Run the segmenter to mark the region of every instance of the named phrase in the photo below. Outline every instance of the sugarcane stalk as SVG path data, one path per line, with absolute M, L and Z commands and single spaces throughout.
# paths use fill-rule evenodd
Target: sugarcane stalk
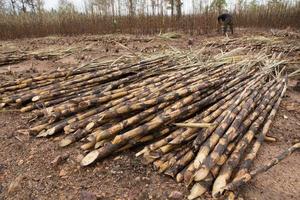
M 174 165 L 165 172 L 165 174 L 170 176 L 174 178 L 181 170 L 183 170 L 186 165 L 195 157 L 195 152 L 194 154 L 193 150 L 189 150 L 186 154 L 179 159 Z
M 167 137 L 150 145 L 141 151 L 142 152 L 137 153 L 137 157 L 138 156 L 145 153 L 146 152 L 152 150 L 152 151 L 157 149 L 162 146 L 167 144 L 182 133 L 188 129 L 179 129 L 174 132 Z M 218 106 L 211 106 L 214 108 L 210 108 L 202 114 L 194 118 L 187 121 L 188 123 L 199 120 L 204 116 L 206 116 L 210 114 L 211 112 L 215 110 L 222 105 L 223 105 L 223 103 L 232 98 L 234 93 L 232 93 L 217 103 Z M 224 109 L 227 107 L 222 106 L 222 109 Z M 239 90 L 235 91 L 238 92 L 238 91 Z M 221 110 L 220 113 L 222 112 Z M 237 94 L 236 92 L 235 94 Z
M 117 144 L 110 143 L 108 143 L 104 146 L 99 149 L 94 150 L 88 153 L 82 160 L 80 164 L 82 165 L 80 166 L 87 166 L 91 164 L 97 160 L 100 159 L 102 159 L 110 155 L 111 155 L 111 153 L 116 151 L 123 146 L 126 145 L 127 141 L 123 141 Z
M 156 140 L 154 139 L 162 137 L 170 133 L 173 129 L 169 127 L 163 129 L 158 131 L 154 131 L 154 133 L 150 135 L 145 136 L 136 138 L 136 139 L 129 141 L 127 145 L 126 145 L 117 151 L 120 152 L 126 150 L 135 146 L 137 146 L 145 143 L 149 141 Z
M 199 181 L 195 181 L 193 186 L 192 187 L 190 194 L 188 198 L 190 199 L 194 199 L 201 196 L 206 192 L 210 190 L 216 177 L 217 177 L 222 166 L 225 163 L 237 144 L 243 136 L 243 134 L 240 134 L 235 140 L 226 147 L 226 150 L 219 159 L 214 167 L 211 168 L 209 173 L 203 180 Z
M 234 102 L 235 101 L 231 100 L 233 102 L 227 102 L 225 101 L 229 100 L 236 94 L 240 91 L 242 87 L 239 87 L 239 83 L 237 86 L 238 88 L 236 91 L 228 95 L 223 99 L 216 104 L 212 106 L 195 119 L 196 121 L 201 119 L 203 117 L 202 121 L 209 122 L 211 122 L 221 114 L 225 109 L 229 107 L 230 104 Z M 170 140 L 169 144 L 179 144 L 187 138 L 192 136 L 192 134 L 194 134 L 197 129 L 187 129 L 186 131 L 179 135 L 171 141 Z M 211 125 L 209 128 L 213 128 Z M 219 108 L 219 109 L 216 108 L 220 107 Z M 210 124 L 213 125 L 215 124 Z
M 97 142 L 108 137 L 115 135 L 120 131 L 127 127 L 127 126 L 131 126 L 132 124 L 136 123 L 146 117 L 147 117 L 152 114 L 169 105 L 171 103 L 163 103 L 148 109 L 136 115 L 125 120 L 105 131 L 98 134 L 99 133 L 94 134 L 96 135 L 96 140 Z
M 89 165 L 97 160 L 101 159 L 111 154 L 119 148 L 127 144 L 127 143 L 130 139 L 148 134 L 151 130 L 155 129 L 161 126 L 162 123 L 165 122 L 168 124 L 173 121 L 172 120 L 172 113 L 176 112 L 176 117 L 179 117 L 180 114 L 189 115 L 191 111 L 193 114 L 195 111 L 199 109 L 199 108 L 193 106 L 186 109 L 184 109 L 184 112 L 176 111 L 170 113 L 170 115 L 166 115 L 169 117 L 160 118 L 161 115 L 159 115 L 149 122 L 146 123 L 123 134 L 122 135 L 124 138 L 124 134 L 126 134 L 125 138 L 120 141 L 116 142 L 114 141 L 118 136 L 115 137 L 111 144 L 98 150 L 97 152 L 95 151 L 90 152 L 84 159 L 82 165 L 85 165 L 83 166 Z M 158 122 L 155 120 L 159 120 Z
M 174 125 L 180 127 L 195 128 L 207 128 L 212 126 L 215 124 L 209 123 L 195 123 L 192 122 L 188 123 L 174 123 Z
M 212 93 L 214 94 L 210 95 L 202 100 L 193 104 L 189 106 L 184 107 L 168 114 L 158 116 L 150 122 L 143 127 L 139 127 L 135 129 L 123 134 L 119 136 L 116 136 L 114 140 L 113 139 L 113 143 L 117 143 L 123 140 L 126 140 L 136 136 L 137 135 L 142 133 L 143 131 L 145 134 L 146 130 L 150 130 L 159 126 L 166 121 L 168 121 L 172 119 L 174 120 L 182 113 L 188 112 L 191 110 L 195 110 L 191 112 L 195 112 L 196 111 L 200 108 L 196 109 L 195 108 L 202 106 L 206 104 L 210 101 L 214 99 L 215 99 L 216 94 Z
M 184 181 L 186 185 L 188 185 L 192 183 L 194 174 L 199 168 L 201 164 L 199 161 L 204 160 L 206 156 L 199 157 L 203 154 L 207 154 L 208 150 L 210 150 L 206 146 L 210 145 L 207 141 L 206 143 L 207 145 L 202 147 L 201 145 L 218 127 L 217 125 L 215 126 L 207 129 L 199 134 L 198 135 L 193 144 L 195 151 L 199 151 L 198 154 L 199 154 L 198 159 L 196 156 L 196 158 L 193 162 L 187 169 L 185 172 L 184 177 Z M 238 96 L 234 99 L 232 104 L 229 109 L 228 109 L 219 116 L 214 122 L 214 123 L 219 125 L 220 129 L 221 130 L 218 131 L 222 133 L 225 129 L 221 126 L 221 122 L 225 120 L 227 118 L 232 120 L 232 116 L 230 119 L 230 115 L 227 114 L 231 111 L 235 110 L 235 113 L 239 111 L 240 108 L 236 108 L 236 107 L 242 100 L 243 96 L 247 97 L 251 92 L 252 91 L 247 89 L 250 87 L 259 84 L 259 82 L 253 80 L 253 81 L 248 83 L 248 86 L 245 87 L 242 93 L 243 95 Z M 201 152 L 197 149 L 199 149 L 202 148 Z M 227 124 L 228 127 L 228 123 L 224 123 Z
M 134 127 L 138 126 L 147 122 L 151 120 L 155 117 L 155 114 L 151 114 L 146 117 L 139 118 L 141 113 L 138 114 L 119 122 L 112 126 L 107 129 L 98 129 L 92 132 L 91 135 L 93 139 L 83 147 L 91 147 L 102 140 L 107 140 L 105 139 L 113 138 L 116 134 L 117 133 L 111 134 L 114 132 L 107 132 L 110 131 L 116 131 L 114 130 L 120 131 L 124 129 L 129 126 Z M 133 141 L 144 140 L 152 137 L 157 134 L 153 134 L 155 135 L 151 135 L 151 137 L 143 136 L 145 137 L 138 137 L 135 139 L 130 140 L 127 145 L 122 148 L 127 148 L 127 146 L 133 146 L 131 145 L 136 143 Z M 162 104 L 160 105 L 162 108 L 166 106 L 167 105 Z M 158 109 L 159 111 L 159 106 L 152 109 L 154 109 L 154 110 Z M 85 129 L 89 131 L 91 130 L 89 129 Z M 85 150 L 88 148 L 84 148 Z M 103 138 L 98 138 L 101 137 Z
M 148 146 L 147 146 L 142 150 L 136 154 L 136 156 L 140 156 L 140 155 L 144 154 L 144 157 L 151 152 L 149 151 L 153 151 L 164 145 L 168 143 L 168 141 L 169 141 L 177 135 L 184 131 L 186 129 L 177 129 L 177 130 L 173 132 L 168 136 L 158 141 L 153 143 Z
M 199 168 L 208 154 L 211 148 L 212 147 L 217 143 L 219 139 L 234 120 L 242 108 L 248 102 L 242 100 L 248 96 L 252 91 L 247 88 L 242 92 L 242 93 L 238 99 L 236 100 L 231 108 L 227 110 L 226 116 L 216 128 L 209 138 L 208 139 L 201 147 L 194 162 L 195 169 L 199 169 Z M 254 92 L 253 92 L 250 96 L 249 98 L 253 98 L 258 94 Z
M 233 170 L 238 164 L 247 146 L 249 145 L 253 138 L 255 134 L 256 133 L 263 122 L 268 113 L 271 109 L 273 105 L 276 98 L 276 97 L 273 100 L 268 103 L 267 97 L 265 102 L 264 100 L 262 104 L 268 104 L 268 106 L 261 112 L 259 117 L 254 121 L 247 132 L 243 137 L 243 138 L 237 145 L 234 151 L 230 157 L 227 161 L 222 167 L 221 171 L 219 175 L 216 179 L 214 183 L 212 192 L 213 196 L 217 196 L 221 191 L 222 194 L 221 188 L 223 188 L 226 184 L 230 178 Z M 271 92 L 271 93 L 275 94 L 278 92 L 277 87 L 281 88 L 282 84 L 283 83 L 279 83 L 275 88 L 275 91 Z M 258 115 L 257 110 L 252 113 L 253 116 Z M 244 126 L 241 126 L 241 130 L 242 129 L 248 125 Z M 278 95 L 277 95 L 278 98 L 280 96 Z M 245 122 L 248 123 L 249 125 L 249 122 Z M 251 115 L 250 118 L 251 120 Z
M 196 172 L 194 179 L 195 181 L 199 181 L 203 179 L 208 175 L 210 170 L 221 156 L 225 150 L 227 145 L 239 134 L 238 129 L 238 128 L 242 122 L 247 116 L 256 106 L 257 102 L 260 100 L 261 96 L 262 95 L 257 92 L 259 91 L 254 91 L 252 94 L 242 107 L 241 111 L 239 113 L 234 120 L 231 125 L 225 133 L 223 137 L 219 139 L 218 143 L 216 145 L 211 153 L 204 160 L 202 164 L 200 169 Z M 261 89 L 261 93 L 265 93 L 270 88 L 267 86 Z M 209 145 L 213 144 L 213 142 L 209 140 Z
M 218 117 L 223 111 L 228 108 L 231 103 L 231 101 L 230 101 L 225 103 L 221 106 L 220 104 L 220 108 L 216 110 L 210 114 L 208 115 L 209 112 L 205 112 L 195 119 L 196 120 L 203 118 L 201 121 L 206 121 L 204 122 L 210 123 L 210 126 L 206 128 L 210 128 L 212 129 L 218 124 L 211 123 L 214 119 Z M 197 130 L 198 129 L 193 129 L 189 128 L 181 134 L 179 135 L 171 141 L 168 143 L 171 145 L 179 144 L 185 140 L 187 138 L 191 137 Z M 233 103 L 235 101 L 233 100 L 232 100 Z M 210 110 L 212 109 L 207 109 Z
M 68 146 L 69 145 L 83 138 L 89 134 L 89 132 L 84 129 L 78 129 L 76 132 L 68 136 L 67 136 L 59 142 L 59 146 L 62 147 Z
M 295 151 L 300 149 L 300 143 L 297 143 L 292 146 L 284 151 L 273 159 L 268 163 L 265 165 L 261 166 L 254 170 L 250 171 L 250 172 L 243 175 L 234 181 L 222 188 L 222 192 L 223 191 L 231 190 L 232 191 L 237 189 L 258 175 L 264 172 L 265 172 L 289 156 Z
M 75 103 L 70 103 L 60 107 L 54 108 L 53 113 L 51 119 L 51 121 L 55 121 L 59 118 L 61 117 L 71 115 L 69 114 L 80 112 L 92 106 L 88 104 L 83 106 L 79 106 Z M 101 103 L 105 103 L 112 100 L 117 99 L 126 95 L 130 94 L 130 92 L 120 92 L 120 93 L 109 95 L 102 97 L 101 96 L 98 100 L 99 105 Z
M 262 129 L 262 132 L 260 133 L 252 147 L 252 148 L 245 157 L 243 161 L 241 162 L 240 167 L 233 180 L 234 182 L 238 177 L 242 177 L 241 176 L 249 171 L 252 163 L 258 152 L 270 128 L 271 124 L 274 119 L 280 104 L 285 93 L 287 88 L 286 84 L 280 95 L 280 96 L 272 109 Z
M 97 108 L 90 109 L 89 111 L 83 113 L 79 113 L 74 115 L 70 117 L 60 121 L 57 123 L 52 127 L 47 130 L 46 135 L 52 135 L 62 130 L 67 126 L 73 127 L 71 125 L 72 123 L 77 125 L 77 128 L 82 128 L 88 124 L 89 122 L 88 120 L 84 121 L 82 120 L 99 113 L 103 112 L 102 111 L 111 107 L 114 105 L 117 105 L 122 101 L 118 100 L 114 100 L 116 101 L 112 101 L 109 103 L 104 105 Z M 83 124 L 80 123 L 84 122 L 83 123 Z
M 173 157 L 161 164 L 162 165 L 157 166 L 159 173 L 163 173 L 163 172 L 168 175 L 172 173 L 170 169 L 171 168 L 175 165 L 176 162 L 184 156 L 185 156 L 185 155 L 190 149 L 188 142 L 183 149 L 179 149 Z M 174 174 L 173 177 L 175 176 Z

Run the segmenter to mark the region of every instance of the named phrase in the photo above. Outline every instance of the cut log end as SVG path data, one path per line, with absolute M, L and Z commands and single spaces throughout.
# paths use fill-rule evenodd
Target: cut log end
M 150 150 L 146 147 L 134 155 L 137 157 L 138 157 L 144 154 L 148 151 Z
M 207 189 L 200 184 L 199 183 L 195 183 L 192 188 L 189 196 L 188 197 L 189 200 L 192 200 L 197 198 L 204 194 L 207 190 Z
M 101 142 L 97 142 L 94 146 L 94 149 L 97 149 L 103 146 L 104 146 L 104 142 L 103 141 L 99 141 Z
M 34 96 L 32 99 L 33 102 L 40 100 L 40 96 Z
M 47 131 L 42 131 L 35 137 L 39 138 L 40 137 L 44 137 L 48 136 Z
M 72 142 L 72 140 L 68 138 L 65 138 L 59 142 L 59 146 L 61 147 L 65 147 L 71 144 Z
M 96 150 L 90 152 L 81 160 L 80 165 L 83 166 L 87 166 L 95 162 L 97 159 L 99 155 L 99 152 Z
M 94 135 L 89 135 L 86 139 L 88 140 L 86 141 L 94 142 L 92 141 L 96 142 L 96 139 Z
M 229 200 L 233 200 L 237 199 L 235 193 L 231 191 L 229 193 L 228 191 L 227 198 Z
M 195 169 L 199 169 L 201 167 L 202 163 L 202 162 L 206 157 L 206 155 L 200 154 L 198 154 L 194 161 L 194 167 Z
M 269 142 L 277 142 L 278 141 L 277 138 L 269 136 L 265 136 L 264 139 L 264 141 Z
M 28 107 L 24 107 L 20 109 L 20 112 L 24 112 L 22 113 L 27 112 L 31 110 L 32 110 L 31 106 L 26 106 Z
M 212 192 L 212 196 L 215 198 L 217 198 L 223 193 L 224 189 L 223 189 L 226 185 L 226 179 L 223 177 L 218 177 L 215 181 L 213 185 Z
M 292 146 L 292 148 L 296 149 L 300 149 L 300 142 L 298 143 L 297 143 Z
M 194 181 L 199 181 L 203 180 L 208 176 L 209 172 L 210 171 L 206 168 L 202 168 L 196 172 L 194 177 Z
M 177 145 L 182 143 L 183 139 L 178 137 L 179 138 L 176 138 L 173 140 L 168 143 L 172 145 Z
M 184 177 L 182 173 L 178 173 L 176 177 L 176 181 L 179 183 L 183 182 Z
M 86 130 L 90 130 L 96 125 L 94 124 L 96 123 L 92 122 L 90 123 L 86 126 Z
M 113 144 L 117 144 L 121 142 L 122 140 L 122 136 L 116 136 L 112 142 Z
M 193 179 L 193 175 L 192 172 L 188 171 L 186 171 L 184 175 L 184 182 L 186 186 L 188 186 L 192 183 Z
M 79 147 L 83 150 L 88 150 L 92 148 L 94 148 L 94 147 L 96 143 L 93 141 L 86 143 L 80 146 L 82 147 Z
M 176 175 L 176 171 L 175 171 L 171 168 L 165 172 L 165 174 L 174 178 Z
M 72 131 L 71 127 L 72 126 L 68 125 L 63 128 L 63 129 L 65 133 L 71 133 Z
M 52 128 L 47 130 L 46 133 L 49 137 L 50 136 L 54 134 L 55 132 L 55 127 Z

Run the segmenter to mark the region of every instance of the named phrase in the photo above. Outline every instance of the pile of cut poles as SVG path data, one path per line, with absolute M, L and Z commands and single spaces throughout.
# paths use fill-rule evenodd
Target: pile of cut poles
M 25 60 L 29 60 L 32 56 L 33 57 L 38 60 L 43 60 L 60 59 L 67 56 L 72 54 L 73 53 L 79 49 L 76 47 L 70 47 L 72 48 L 64 49 L 46 49 L 30 52 L 32 51 L 20 51 L 14 50 L 5 52 L 1 52 L 0 57 L 0 66 L 7 65 L 9 65 L 19 63 Z
M 12 52 L 5 52 L 0 54 L 0 66 L 12 64 L 15 64 L 23 61 L 28 59 L 29 58 L 29 54 L 28 56 L 27 54 L 23 52 L 14 51 Z
M 201 54 L 203 48 L 193 55 L 180 52 L 169 52 L 142 60 L 138 62 L 134 59 L 122 58 L 115 60 L 91 63 L 81 67 L 74 67 L 55 72 L 40 74 L 28 78 L 20 79 L 2 84 L 0 88 L 1 96 L 1 107 L 18 107 L 23 112 L 33 111 L 36 123 L 29 129 L 29 133 L 38 137 L 47 137 L 57 135 L 63 137 L 58 146 L 64 147 L 79 142 L 86 155 L 81 162 L 81 166 L 87 166 L 112 154 L 121 152 L 135 146 L 147 145 L 136 154 L 147 164 L 152 164 L 158 171 L 174 178 L 179 182 L 183 182 L 192 189 L 188 199 L 195 199 L 208 191 L 215 197 L 220 196 L 225 189 L 226 185 L 245 175 L 249 170 L 264 140 L 273 138 L 267 134 L 282 99 L 286 90 L 286 79 L 279 76 L 273 76 L 275 69 L 281 62 L 263 54 L 245 54 L 243 49 L 237 49 L 224 53 L 216 55 L 208 59 Z
M 253 36 L 244 36 L 246 37 L 238 38 L 232 38 L 218 39 L 206 42 L 205 44 L 206 46 L 230 49 L 242 47 L 248 48 L 250 49 L 259 51 L 264 50 L 265 52 L 269 52 L 273 53 L 275 52 L 280 53 L 291 54 L 291 52 L 294 52 L 299 54 L 298 52 L 300 51 L 299 40 L 295 40 L 291 39 L 291 41 L 287 42 L 284 38 L 280 37 L 275 37 Z
M 34 57 L 35 59 L 40 60 L 47 60 L 56 59 L 60 59 L 67 56 L 72 54 L 78 50 L 78 47 L 71 47 L 67 49 L 55 48 L 57 49 L 45 49 L 32 52 L 29 52 L 29 55 Z

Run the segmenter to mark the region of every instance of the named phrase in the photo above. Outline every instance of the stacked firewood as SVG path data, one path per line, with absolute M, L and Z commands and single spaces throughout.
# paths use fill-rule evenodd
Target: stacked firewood
M 70 68 L 55 72 L 39 74 L 30 78 L 20 79 L 2 84 L 0 88 L 1 94 L 1 107 L 11 106 L 19 107 L 22 112 L 34 111 L 37 121 L 28 132 L 39 137 L 46 137 L 64 133 L 64 138 L 58 143 L 62 147 L 81 141 L 81 148 L 87 153 L 81 162 L 81 166 L 87 166 L 112 154 L 117 153 L 138 145 L 147 145 L 136 155 L 142 157 L 146 164 L 152 164 L 158 171 L 174 178 L 179 182 L 183 182 L 192 189 L 189 199 L 197 198 L 207 191 L 212 191 L 212 195 L 216 197 L 220 196 L 232 181 L 237 181 L 248 173 L 263 141 L 271 137 L 267 134 L 273 119 L 286 90 L 286 79 L 279 76 L 274 77 L 274 69 L 283 62 L 268 60 L 268 56 L 261 54 L 249 55 L 244 53 L 242 48 L 208 58 L 199 54 L 204 50 L 199 51 L 197 55 L 185 54 L 181 52 L 170 52 L 143 60 L 138 62 L 133 59 L 120 59 L 100 63 L 96 62 L 88 64 L 83 67 Z

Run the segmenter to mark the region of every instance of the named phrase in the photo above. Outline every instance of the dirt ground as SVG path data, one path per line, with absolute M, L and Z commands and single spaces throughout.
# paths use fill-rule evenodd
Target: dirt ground
M 139 158 L 134 155 L 139 149 L 134 149 L 108 158 L 92 167 L 81 168 L 78 163 L 84 153 L 75 145 L 63 149 L 58 147 L 57 141 L 63 136 L 45 139 L 39 139 L 22 133 L 17 130 L 29 128 L 30 113 L 22 113 L 15 111 L 0 111 L 0 199 L 62 199 L 141 199 L 170 199 L 171 194 L 177 193 L 176 199 L 186 199 L 188 192 L 184 185 L 177 183 L 169 177 L 159 174 L 148 166 L 144 166 Z M 20 50 L 29 51 L 47 48 L 58 48 L 75 46 L 80 47 L 70 55 L 54 59 L 38 60 L 33 58 L 19 63 L 7 66 L 0 66 L 0 84 L 19 74 L 25 75 L 33 72 L 54 69 L 59 66 L 72 66 L 84 63 L 96 58 L 115 59 L 124 54 L 134 54 L 134 52 L 154 52 L 166 48 L 187 49 L 202 45 L 209 40 L 213 41 L 222 37 L 214 35 L 208 37 L 200 36 L 193 37 L 184 35 L 180 38 L 171 40 L 157 37 L 122 35 L 112 36 L 53 37 L 8 41 L 0 41 L 0 49 L 4 48 L 5 44 L 9 43 L 12 47 Z M 240 196 L 245 199 L 300 199 L 300 153 L 296 152 L 264 174 L 260 175 L 241 189 Z M 276 137 L 278 142 L 264 143 L 254 163 L 254 168 L 265 163 L 283 150 L 296 142 L 300 142 L 300 91 L 295 90 L 296 80 L 290 79 L 288 90 L 273 124 L 269 135 Z M 260 35 L 265 36 L 270 33 L 256 32 L 247 35 Z M 234 38 L 245 36 L 242 30 L 234 36 Z M 60 162 L 54 162 L 59 155 L 65 158 Z M 300 51 L 295 55 L 291 55 L 291 59 L 300 56 Z M 112 38 L 119 43 L 111 43 Z M 209 194 L 202 199 L 210 199 Z M 189 47 L 189 39 L 193 45 Z M 216 51 L 221 50 L 216 47 Z

